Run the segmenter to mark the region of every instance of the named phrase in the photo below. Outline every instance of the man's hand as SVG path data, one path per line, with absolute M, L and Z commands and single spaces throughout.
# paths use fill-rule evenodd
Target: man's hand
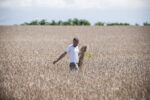
M 67 53 L 68 52 L 63 52 L 65 53 L 62 53 L 58 59 L 53 62 L 53 64 L 54 64 L 64 57 Z
M 53 61 L 53 65 L 54 64 L 58 61 Z

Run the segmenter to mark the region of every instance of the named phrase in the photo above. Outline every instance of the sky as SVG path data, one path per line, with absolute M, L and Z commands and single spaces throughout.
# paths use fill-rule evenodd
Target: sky
M 145 22 L 146 22 L 150 23 L 150 0 L 0 0 L 0 25 L 10 25 L 21 24 L 25 22 L 30 22 L 33 20 L 37 20 L 46 19 L 47 21 L 56 20 L 56 21 L 61 20 L 65 21 L 69 19 L 69 18 L 73 19 L 74 18 L 82 19 L 86 19 L 91 22 L 92 25 L 97 22 L 103 22 L 107 23 L 118 22 L 125 22 L 129 23 L 133 25 L 137 23 L 141 25 Z

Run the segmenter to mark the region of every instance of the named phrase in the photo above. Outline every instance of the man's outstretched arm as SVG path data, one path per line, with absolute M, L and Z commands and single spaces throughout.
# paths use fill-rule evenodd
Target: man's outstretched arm
M 58 59 L 53 62 L 53 64 L 54 64 L 64 57 L 67 53 L 68 52 L 65 52 L 61 54 Z

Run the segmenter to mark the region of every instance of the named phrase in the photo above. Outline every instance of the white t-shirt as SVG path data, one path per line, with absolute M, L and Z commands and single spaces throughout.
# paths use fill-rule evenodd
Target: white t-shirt
M 66 48 L 66 52 L 69 53 L 70 53 L 70 63 L 74 63 L 72 62 L 77 63 L 79 62 L 79 58 L 78 55 L 79 51 L 78 46 L 74 47 L 72 43 L 71 45 L 70 45 Z

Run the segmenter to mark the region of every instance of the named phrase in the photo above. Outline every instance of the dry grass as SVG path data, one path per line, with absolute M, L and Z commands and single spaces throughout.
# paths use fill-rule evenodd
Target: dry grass
M 121 27 L 117 26 L 111 27 L 100 27 L 78 26 L 74 27 L 64 26 L 66 27 L 58 26 L 0 26 L 0 99 L 5 100 L 49 100 L 150 100 L 150 27 L 139 27 L 131 26 Z M 63 59 L 55 65 L 52 64 L 53 60 L 54 60 L 65 50 L 68 45 L 72 43 L 72 38 L 75 36 L 79 37 L 80 41 L 79 48 L 83 45 L 87 45 L 88 49 L 87 51 L 93 54 L 92 58 L 85 57 L 84 61 L 83 70 L 78 72 L 72 71 L 71 73 L 69 70 L 69 54 Z

